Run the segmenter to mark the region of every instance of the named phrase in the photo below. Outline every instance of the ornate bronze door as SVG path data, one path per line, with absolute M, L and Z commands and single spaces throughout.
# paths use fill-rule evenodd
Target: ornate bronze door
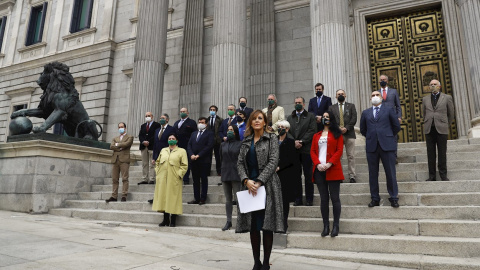
M 379 76 L 385 73 L 389 78 L 389 87 L 397 89 L 399 93 L 403 120 L 401 124 L 402 129 L 399 135 L 399 142 L 407 142 L 424 141 L 422 106 L 422 98 L 430 94 L 429 83 L 433 78 L 439 80 L 442 86 L 442 92 L 449 94 L 452 92 L 441 10 L 420 11 L 393 18 L 374 19 L 368 21 L 368 28 L 372 82 L 372 91 L 380 88 L 378 81 Z M 449 139 L 457 138 L 456 124 L 454 123 L 449 135 Z

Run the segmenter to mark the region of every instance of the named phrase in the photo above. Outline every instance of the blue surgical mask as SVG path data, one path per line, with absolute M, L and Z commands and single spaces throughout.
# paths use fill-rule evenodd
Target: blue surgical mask
M 123 134 L 125 131 L 125 129 L 123 128 L 119 128 L 118 130 L 120 134 Z
M 214 111 L 210 111 L 210 115 L 213 116 L 217 115 L 216 114 L 216 112 Z

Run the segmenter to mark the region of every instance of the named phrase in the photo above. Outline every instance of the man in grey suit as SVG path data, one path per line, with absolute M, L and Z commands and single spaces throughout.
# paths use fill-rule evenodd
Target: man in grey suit
M 426 137 L 429 177 L 426 181 L 436 181 L 436 167 L 435 169 L 437 147 L 438 149 L 438 170 L 442 181 L 448 181 L 446 160 L 447 144 L 447 140 L 450 126 L 454 119 L 454 109 L 453 100 L 451 96 L 440 92 L 441 88 L 441 83 L 437 80 L 432 80 L 429 85 L 432 92 L 430 95 L 423 97 L 422 109 L 424 117 L 424 132 Z
M 378 91 L 380 92 L 383 100 L 382 104 L 393 108 L 398 118 L 399 123 L 401 124 L 402 118 L 402 110 L 400 106 L 400 102 L 399 95 L 397 90 L 393 88 L 389 88 L 388 85 L 389 80 L 387 75 L 381 75 L 379 78 L 379 82 L 381 87 Z M 398 145 L 398 135 L 396 135 L 396 140 Z M 395 156 L 397 159 L 397 152 L 395 149 Z M 398 163 L 398 161 L 396 158 L 396 163 Z
M 354 104 L 345 102 L 347 96 L 344 89 L 340 89 L 336 91 L 336 96 L 338 103 L 333 105 L 329 108 L 335 117 L 336 121 L 339 125 L 343 135 L 344 141 L 348 162 L 348 169 L 349 173 L 350 183 L 356 183 L 355 164 L 355 143 L 356 137 L 354 127 L 357 121 L 357 112 Z

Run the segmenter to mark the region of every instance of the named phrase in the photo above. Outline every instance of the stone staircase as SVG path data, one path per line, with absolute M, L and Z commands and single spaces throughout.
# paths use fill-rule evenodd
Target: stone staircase
M 426 147 L 424 143 L 399 144 L 397 172 L 400 208 L 396 209 L 390 207 L 383 171 L 380 177 L 381 198 L 381 207 L 367 208 L 370 199 L 368 177 L 364 146 L 357 146 L 356 156 L 357 184 L 343 183 L 341 187 L 342 211 L 340 225 L 340 236 L 333 238 L 320 236 L 320 232 L 323 228 L 320 212 L 318 191 L 315 190 L 313 207 L 291 207 L 289 221 L 289 232 L 285 235 L 276 235 L 275 243 L 286 248 L 274 250 L 278 252 L 334 260 L 348 261 L 418 269 L 480 269 L 480 212 L 480 139 L 461 139 L 448 142 L 448 176 L 451 181 L 424 182 L 428 178 L 427 167 Z M 189 205 L 185 203 L 194 198 L 192 185 L 185 186 L 183 194 L 184 214 L 178 217 L 176 228 L 160 228 L 156 225 L 162 221 L 162 214 L 152 211 L 147 199 L 153 199 L 154 185 L 136 185 L 141 179 L 141 166 L 135 165 L 130 168 L 130 188 L 127 202 L 105 203 L 111 194 L 111 178 L 105 178 L 104 185 L 93 185 L 90 192 L 78 193 L 78 200 L 67 200 L 63 208 L 51 209 L 50 214 L 120 223 L 121 226 L 133 226 L 210 238 L 249 242 L 248 234 L 235 234 L 233 230 L 223 232 L 219 229 L 226 223 L 223 189 L 218 183 L 221 178 L 216 176 L 210 177 L 207 204 L 203 205 Z M 342 162 L 346 176 L 347 163 L 344 155 Z M 236 213 L 234 208 L 234 225 Z

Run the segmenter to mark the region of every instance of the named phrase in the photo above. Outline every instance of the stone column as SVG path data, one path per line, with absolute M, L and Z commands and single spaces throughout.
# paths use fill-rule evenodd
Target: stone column
M 337 89 L 346 89 L 349 102 L 357 103 L 349 98 L 355 96 L 350 93 L 357 90 L 352 88 L 353 63 L 352 60 L 352 45 L 354 41 L 350 34 L 349 5 L 349 0 L 310 0 L 311 29 L 312 51 L 313 83 L 322 83 L 325 87 L 325 95 L 332 97 L 334 99 L 335 93 Z M 314 85 L 312 85 L 312 93 L 314 90 Z
M 214 6 L 213 27 L 212 71 L 211 94 L 212 104 L 218 106 L 222 117 L 224 117 L 228 104 L 232 103 L 236 104 L 239 97 L 245 95 L 246 43 L 246 0 L 215 0 Z
M 275 17 L 274 0 L 253 0 L 250 7 L 251 35 L 250 64 L 250 87 L 247 95 L 248 101 L 248 106 L 254 108 L 263 108 L 267 106 L 266 101 L 268 94 L 275 93 Z
M 162 111 L 162 106 L 164 79 L 167 32 L 168 0 L 142 0 L 140 3 L 138 26 L 134 58 L 134 66 L 132 84 L 129 101 L 127 128 L 129 134 L 138 136 L 140 126 L 144 121 L 144 112 L 151 111 L 157 120 Z
M 459 0 L 457 2 L 460 8 L 460 12 L 462 21 L 466 52 L 465 53 L 465 58 L 467 69 L 467 81 L 470 91 L 469 97 L 472 114 L 471 124 L 474 127 L 468 131 L 468 137 L 480 137 L 480 52 L 478 47 L 480 43 L 480 2 L 477 0 Z M 456 111 L 461 109 L 463 108 L 456 108 Z M 460 88 L 458 91 L 463 92 Z
M 189 0 L 186 4 L 186 10 L 184 32 L 183 49 L 181 73 L 181 78 L 179 108 L 187 107 L 190 113 L 189 117 L 195 120 L 201 115 L 201 94 L 202 76 L 203 54 L 204 4 L 204 0 Z

